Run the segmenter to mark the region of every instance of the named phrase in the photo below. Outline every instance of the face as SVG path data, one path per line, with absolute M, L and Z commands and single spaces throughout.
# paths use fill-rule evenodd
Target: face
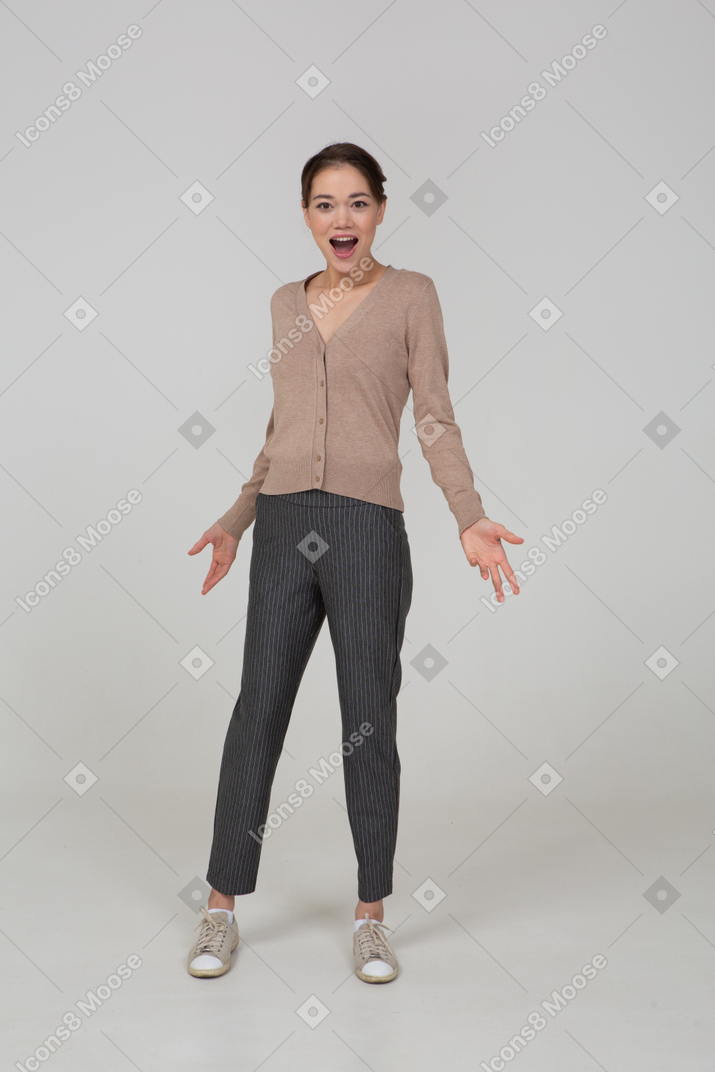
M 373 196 L 364 175 L 357 169 L 351 166 L 321 169 L 313 179 L 309 205 L 303 209 L 306 222 L 329 267 L 339 273 L 346 273 L 365 256 L 369 256 L 377 225 L 382 222 L 386 202 L 378 203 Z M 350 235 L 354 241 L 330 242 L 338 235 Z

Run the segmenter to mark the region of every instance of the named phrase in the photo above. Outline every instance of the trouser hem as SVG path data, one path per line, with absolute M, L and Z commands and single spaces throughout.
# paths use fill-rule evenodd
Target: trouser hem
M 391 895 L 393 891 L 392 888 L 386 890 L 378 888 L 377 892 L 370 891 L 364 892 L 358 891 L 358 900 L 364 903 L 373 903 L 381 900 Z
M 225 896 L 240 896 L 255 892 L 256 888 L 256 883 L 254 883 L 248 888 L 243 884 L 239 886 L 229 881 L 223 881 L 219 876 L 215 876 L 208 872 L 206 879 L 207 883 L 215 890 Z

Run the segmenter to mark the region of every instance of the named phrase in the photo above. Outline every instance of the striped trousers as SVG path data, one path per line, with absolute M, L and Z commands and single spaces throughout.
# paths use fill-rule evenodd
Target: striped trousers
M 402 512 L 354 498 L 312 489 L 284 495 L 258 494 L 256 499 L 243 662 L 240 692 L 227 730 L 220 771 L 207 882 L 226 896 L 254 892 L 262 844 L 256 833 L 266 823 L 273 781 L 300 682 L 326 615 L 334 649 L 343 742 L 358 741 L 351 749 L 341 746 L 348 816 L 357 860 L 358 899 L 371 903 L 391 894 L 399 805 L 400 761 L 396 741 L 397 697 L 402 679 L 400 655 L 413 584 L 410 550 Z

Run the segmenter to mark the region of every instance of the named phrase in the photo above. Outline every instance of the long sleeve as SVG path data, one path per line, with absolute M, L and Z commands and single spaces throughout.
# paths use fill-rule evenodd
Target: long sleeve
M 238 541 L 255 520 L 255 500 L 264 483 L 270 467 L 270 460 L 267 454 L 267 450 L 274 435 L 276 415 L 275 396 L 266 431 L 264 445 L 255 460 L 251 477 L 242 485 L 240 494 L 236 501 L 222 517 L 218 518 L 218 524 Z M 273 293 L 270 303 L 272 346 L 276 345 L 276 314 L 275 301 L 277 292 Z
M 474 486 L 474 478 L 463 444 L 459 426 L 455 421 L 448 388 L 449 361 L 441 307 L 434 283 L 431 279 L 407 311 L 406 340 L 408 351 L 408 378 L 413 392 L 413 417 L 422 452 L 429 465 L 433 481 L 440 487 L 457 522 L 460 535 L 464 529 L 486 515 L 480 495 Z
M 242 535 L 255 519 L 255 500 L 263 484 L 269 468 L 269 460 L 266 454 L 266 450 L 273 436 L 274 430 L 274 409 L 272 409 L 266 431 L 266 437 L 265 442 L 255 461 L 251 478 L 243 484 L 240 495 L 234 504 L 218 521 L 221 527 L 236 539 L 240 541 Z

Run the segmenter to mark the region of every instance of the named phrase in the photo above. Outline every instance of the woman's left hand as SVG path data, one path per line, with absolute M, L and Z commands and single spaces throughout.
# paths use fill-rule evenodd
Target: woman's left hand
M 460 540 L 470 565 L 479 566 L 482 579 L 486 580 L 491 576 L 499 603 L 505 600 L 499 566 L 502 570 L 514 594 L 519 594 L 519 587 L 501 543 L 502 538 L 513 544 L 523 543 L 524 539 L 512 533 L 501 524 L 483 517 L 460 533 Z

